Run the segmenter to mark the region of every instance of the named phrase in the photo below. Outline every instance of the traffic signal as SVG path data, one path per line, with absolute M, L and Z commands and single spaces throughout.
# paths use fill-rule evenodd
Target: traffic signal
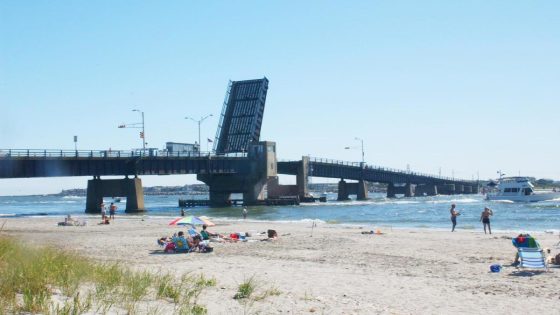
M 140 132 L 140 138 L 142 138 L 143 140 L 144 136 L 144 132 Z

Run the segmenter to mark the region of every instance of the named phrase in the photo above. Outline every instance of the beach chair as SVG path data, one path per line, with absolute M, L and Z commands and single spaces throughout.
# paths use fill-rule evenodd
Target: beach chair
M 537 248 L 519 247 L 518 249 L 518 253 L 520 261 L 518 268 L 520 267 L 532 269 L 544 269 L 548 272 L 548 265 L 546 261 L 545 254 L 541 248 Z

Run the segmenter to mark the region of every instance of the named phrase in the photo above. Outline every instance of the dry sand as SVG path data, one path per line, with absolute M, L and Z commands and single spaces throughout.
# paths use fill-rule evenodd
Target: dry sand
M 511 243 L 512 233 L 496 233 L 488 236 L 479 231 L 459 231 L 454 233 L 422 229 L 382 229 L 383 235 L 365 235 L 360 233 L 372 227 L 319 224 L 311 234 L 311 222 L 284 223 L 272 222 L 219 222 L 211 231 L 226 234 L 233 232 L 251 232 L 256 240 L 266 237 L 255 234 L 271 229 L 277 230 L 280 236 L 277 240 L 230 243 L 213 243 L 214 253 L 164 254 L 155 242 L 158 237 L 172 234 L 180 228 L 166 226 L 169 219 L 159 218 L 118 218 L 113 224 L 101 226 L 92 224 L 96 219 L 91 218 L 88 227 L 59 227 L 57 218 L 28 218 L 6 219 L 3 233 L 17 236 L 34 243 L 47 244 L 76 251 L 101 261 L 117 261 L 132 267 L 157 272 L 193 272 L 216 278 L 217 286 L 207 289 L 199 302 L 207 307 L 210 314 L 276 314 L 280 313 L 299 314 L 311 313 L 324 314 L 525 314 L 560 314 L 560 269 L 552 268 L 547 273 L 518 270 L 510 265 L 516 252 Z M 281 295 L 268 297 L 261 301 L 244 304 L 233 298 L 240 283 L 254 275 L 260 290 L 275 287 Z M 543 247 L 550 247 L 555 254 L 560 252 L 554 245 L 560 240 L 558 234 L 535 234 Z M 489 265 L 498 263 L 505 266 L 500 273 L 489 273 Z

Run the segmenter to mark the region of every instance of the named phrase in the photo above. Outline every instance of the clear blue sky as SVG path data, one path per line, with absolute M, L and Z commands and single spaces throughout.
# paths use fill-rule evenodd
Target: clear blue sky
M 137 107 L 146 113 L 146 138 L 151 147 L 163 147 L 166 141 L 193 142 L 198 138 L 196 124 L 183 118 L 215 114 L 202 124 L 202 139 L 214 137 L 228 81 L 267 77 L 270 82 L 261 139 L 277 142 L 279 159 L 293 159 L 306 155 L 356 161 L 360 159 L 360 150 L 343 150 L 347 146 L 359 146 L 356 136 L 364 139 L 366 162 L 377 165 L 425 172 L 471 179 L 478 171 L 481 178 L 495 177 L 498 168 L 509 175 L 524 175 L 560 179 L 560 106 L 560 1 L 144 1 L 29 1 L 5 0 L 0 2 L 0 148 L 32 148 L 73 149 L 73 135 L 79 135 L 78 149 L 128 149 L 142 145 L 135 129 L 117 129 L 117 124 L 139 121 L 140 115 L 130 110 Z M 86 187 L 86 178 L 64 179 L 0 180 L 0 194 L 50 192 L 71 187 Z M 144 177 L 144 185 L 193 183 L 195 176 Z

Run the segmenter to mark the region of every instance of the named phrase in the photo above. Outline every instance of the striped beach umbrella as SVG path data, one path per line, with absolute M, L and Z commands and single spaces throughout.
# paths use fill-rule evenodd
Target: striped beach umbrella
M 205 224 L 205 222 L 199 218 L 194 216 L 185 216 L 187 217 L 183 217 L 175 219 L 168 224 L 170 225 L 200 225 Z

